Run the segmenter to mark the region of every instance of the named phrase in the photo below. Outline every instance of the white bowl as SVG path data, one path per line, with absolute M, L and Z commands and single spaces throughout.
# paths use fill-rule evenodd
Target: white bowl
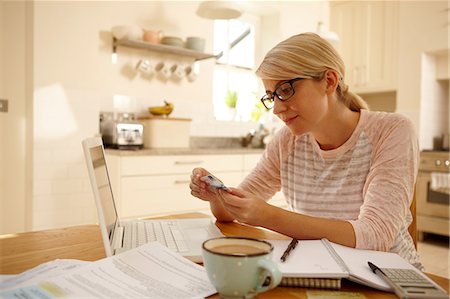
M 115 38 L 120 40 L 124 39 L 135 40 L 142 40 L 143 34 L 143 29 L 137 26 L 121 25 L 116 25 L 118 26 L 113 26 L 111 30 L 112 34 Z
M 205 39 L 198 37 L 187 37 L 185 45 L 186 48 L 196 51 L 203 52 L 205 48 Z
M 161 44 L 163 44 L 178 47 L 184 47 L 184 43 L 182 39 L 178 37 L 168 36 L 163 36 L 161 40 Z

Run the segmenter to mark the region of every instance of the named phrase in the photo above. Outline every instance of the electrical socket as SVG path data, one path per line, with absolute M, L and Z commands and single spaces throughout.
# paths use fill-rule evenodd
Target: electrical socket
M 8 112 L 8 100 L 6 99 L 0 99 L 0 112 Z

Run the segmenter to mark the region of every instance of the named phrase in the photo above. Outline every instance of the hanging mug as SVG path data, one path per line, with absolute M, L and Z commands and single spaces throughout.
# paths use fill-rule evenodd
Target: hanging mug
M 194 64 L 186 65 L 184 69 L 184 74 L 188 81 L 191 82 L 195 81 L 199 73 L 199 63 L 197 62 L 192 63 Z
M 145 59 L 142 59 L 138 61 L 135 68 L 139 71 L 144 75 L 152 75 L 154 71 L 154 69 L 149 60 Z
M 174 63 L 171 67 L 172 76 L 176 79 L 182 79 L 185 75 L 185 68 L 183 64 L 181 63 Z
M 157 74 L 164 79 L 168 79 L 171 75 L 172 73 L 170 65 L 167 63 L 161 61 L 156 64 L 154 69 Z
M 150 30 L 144 30 L 143 36 L 143 40 L 150 43 L 159 44 L 163 35 L 162 31 Z

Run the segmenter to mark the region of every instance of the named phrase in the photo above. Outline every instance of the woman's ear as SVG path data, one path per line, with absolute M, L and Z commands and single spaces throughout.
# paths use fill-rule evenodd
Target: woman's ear
M 339 81 L 339 75 L 336 71 L 332 70 L 327 70 L 324 77 L 326 84 L 326 89 L 325 91 L 327 95 L 331 95 L 332 94 L 336 91 Z

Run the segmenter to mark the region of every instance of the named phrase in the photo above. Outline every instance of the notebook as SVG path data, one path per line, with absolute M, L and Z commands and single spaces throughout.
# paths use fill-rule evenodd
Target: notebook
M 347 279 L 360 284 L 384 291 L 392 291 L 391 287 L 381 278 L 373 272 L 368 265 L 368 261 L 373 263 L 382 268 L 389 268 L 412 269 L 432 283 L 441 289 L 440 287 L 420 271 L 397 254 L 388 252 L 357 249 L 344 246 L 331 242 L 326 239 L 319 240 L 300 240 L 296 247 L 289 255 L 284 263 L 280 262 L 280 258 L 290 242 L 289 240 L 266 240 L 274 245 L 273 260 L 277 262 L 283 277 L 281 285 L 286 286 L 311 287 L 320 288 L 338 289 L 341 285 L 341 279 Z
M 98 214 L 98 219 L 106 255 L 111 256 L 152 241 L 158 241 L 183 256 L 195 262 L 202 262 L 201 249 L 203 241 L 216 237 L 223 236 L 211 218 L 175 219 L 153 220 L 130 219 L 124 220 L 120 219 L 117 211 L 111 186 L 109 176 L 102 140 L 99 136 L 94 138 L 88 138 L 82 141 L 83 148 Z M 150 215 L 152 211 L 148 211 Z

